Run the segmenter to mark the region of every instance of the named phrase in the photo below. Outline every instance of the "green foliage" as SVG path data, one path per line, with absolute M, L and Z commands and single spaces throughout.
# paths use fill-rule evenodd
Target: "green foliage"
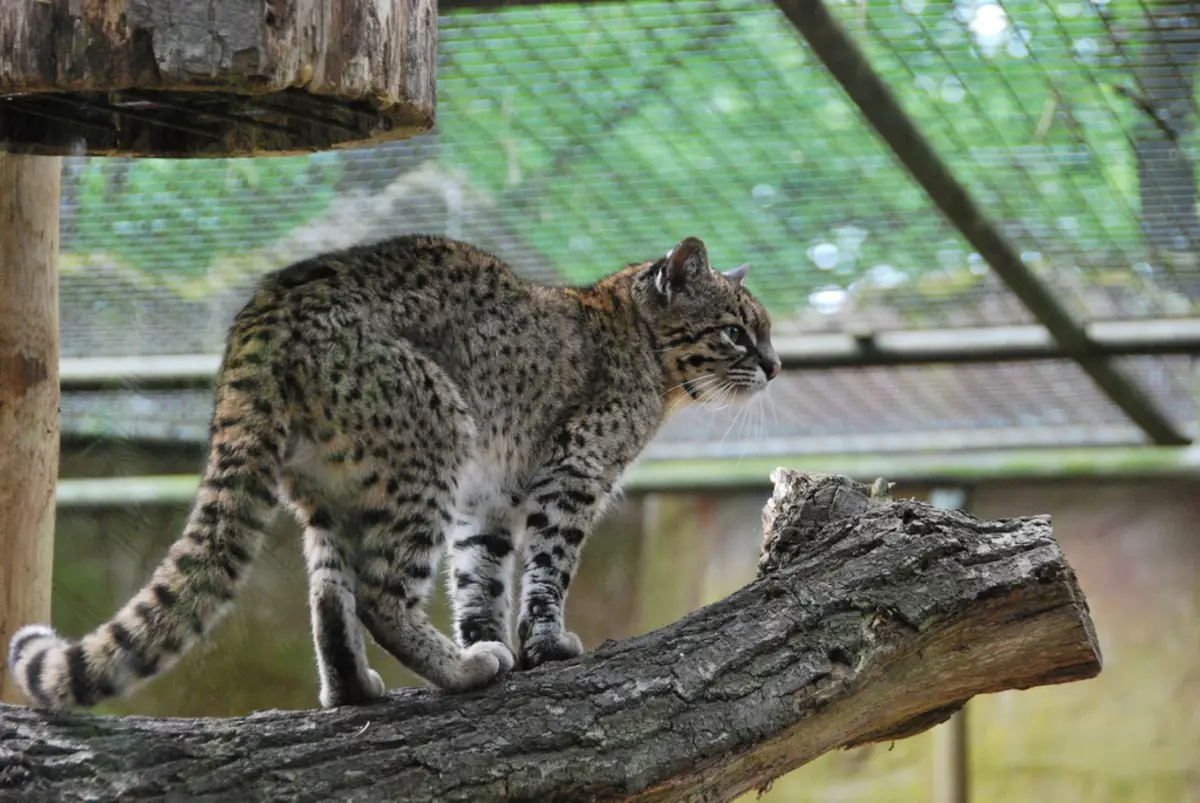
M 983 298 L 985 266 L 912 181 L 774 5 L 756 0 L 634 0 L 618 3 L 511 7 L 499 12 L 463 11 L 442 19 L 437 161 L 466 180 L 467 191 L 491 199 L 498 222 L 545 256 L 568 281 L 587 282 L 629 260 L 655 257 L 686 235 L 703 235 L 718 266 L 752 262 L 750 283 L 780 317 L 801 310 L 836 311 L 851 297 L 867 302 L 885 296 L 912 323 L 935 323 L 945 309 Z M 1034 268 L 1074 283 L 1057 287 L 1065 297 L 1115 271 L 1135 294 L 1164 274 L 1143 245 L 1133 141 L 1146 129 L 1147 117 L 1127 95 L 1140 89 L 1136 66 L 1145 46 L 1143 14 L 1137 0 L 887 0 L 881 3 L 837 2 L 830 5 L 935 148 Z M 326 209 L 342 171 L 342 153 L 297 158 L 224 161 L 91 161 L 79 176 L 79 225 L 74 250 L 104 251 L 154 276 L 202 276 L 213 262 L 263 246 Z
M 497 199 L 507 223 L 559 262 L 566 277 L 579 282 L 634 256 L 655 256 L 685 234 L 702 233 L 720 263 L 755 262 L 750 282 L 777 310 L 839 304 L 846 291 L 905 287 L 920 298 L 970 295 L 985 268 L 906 174 L 774 6 L 749 0 L 641 0 L 632 3 L 512 9 L 502 13 L 456 13 L 444 31 L 440 116 L 445 158 Z M 1112 87 L 1133 87 L 1137 47 L 1117 48 L 1102 13 L 1135 23 L 1142 13 L 1135 3 L 962 0 L 894 0 L 880 4 L 843 3 L 832 6 L 937 150 L 1031 262 L 1050 270 L 1123 269 L 1147 258 L 1139 229 L 1136 165 L 1130 145 L 1142 113 Z
M 103 251 L 154 277 L 194 277 L 202 274 L 224 255 L 251 250 L 269 242 L 324 210 L 334 197 L 333 185 L 340 174 L 340 163 L 334 159 L 292 158 L 181 160 L 140 159 L 132 160 L 91 160 L 82 167 L 78 176 L 78 229 L 71 245 L 77 251 Z

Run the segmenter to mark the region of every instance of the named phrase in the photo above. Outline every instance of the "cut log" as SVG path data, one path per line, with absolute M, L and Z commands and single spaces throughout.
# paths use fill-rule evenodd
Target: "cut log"
M 23 801 L 202 799 L 208 801 L 404 800 L 408 801 L 729 800 L 835 748 L 903 738 L 932 727 L 974 695 L 1089 678 L 1100 672 L 1100 658 L 1086 603 L 1045 516 L 986 522 L 912 501 L 890 501 L 883 483 L 872 490 L 845 478 L 809 476 L 781 470 L 763 518 L 766 528 L 760 578 L 729 597 L 650 634 L 603 646 L 572 661 L 509 676 L 487 689 L 456 696 L 418 688 L 394 692 L 377 705 L 328 711 L 260 713 L 237 719 L 163 719 L 49 715 L 22 708 L 0 707 L 0 796 Z
M 0 154 L 0 644 L 7 645 L 15 630 L 28 623 L 49 621 L 60 425 L 58 283 L 59 203 L 61 158 Z M 7 676 L 7 666 L 0 666 L 0 699 L 17 702 L 21 694 Z
M 69 0 L 0 3 L 0 150 L 36 153 L 187 157 L 309 151 L 365 142 L 407 138 L 429 129 L 434 123 L 437 0 L 230 0 L 218 3 L 187 3 L 176 0 L 114 0 L 82 3 Z

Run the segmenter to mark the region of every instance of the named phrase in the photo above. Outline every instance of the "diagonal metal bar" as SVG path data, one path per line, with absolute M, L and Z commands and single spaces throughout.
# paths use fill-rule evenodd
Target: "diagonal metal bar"
M 849 36 L 829 12 L 822 0 L 773 0 L 900 161 L 950 221 L 956 227 L 1056 341 L 1064 353 L 1079 364 L 1105 394 L 1156 443 L 1163 445 L 1184 445 L 1190 441 L 1180 429 L 1133 380 L 1099 352 L 1085 328 L 1058 301 L 1019 256 L 1015 249 L 989 220 L 925 138 Z

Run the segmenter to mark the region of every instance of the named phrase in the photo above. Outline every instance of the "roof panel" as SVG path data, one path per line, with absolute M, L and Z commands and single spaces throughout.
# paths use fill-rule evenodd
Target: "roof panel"
M 1145 443 L 1144 435 L 1103 395 L 1077 365 L 1068 361 L 1042 360 L 1017 363 L 950 366 L 946 365 L 807 371 L 781 376 L 761 402 L 719 411 L 689 410 L 670 423 L 651 452 L 659 458 L 700 454 L 726 457 L 770 453 L 835 453 L 903 451 L 981 447 L 1054 446 Z M 1161 378 L 1148 389 L 1153 397 L 1187 424 L 1191 403 L 1178 375 L 1188 359 L 1138 358 L 1139 377 L 1157 372 Z

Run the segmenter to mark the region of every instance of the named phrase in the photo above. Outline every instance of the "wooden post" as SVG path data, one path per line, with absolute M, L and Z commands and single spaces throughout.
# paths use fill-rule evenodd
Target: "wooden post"
M 56 485 L 59 455 L 59 384 L 58 255 L 61 158 L 14 155 L 0 152 L 0 645 L 4 654 L 13 631 L 30 622 L 49 623 Z M 21 699 L 4 666 L 0 665 L 0 699 L 16 703 Z
M 967 720 L 967 705 L 953 714 L 948 721 L 934 730 L 935 763 L 934 768 L 934 803 L 970 803 L 970 769 Z M 967 511 L 967 494 L 963 489 L 954 487 L 942 487 L 931 490 L 929 502 L 937 508 Z
M 966 706 L 934 730 L 935 766 L 934 803 L 969 803 L 970 798 L 969 783 L 969 763 Z

